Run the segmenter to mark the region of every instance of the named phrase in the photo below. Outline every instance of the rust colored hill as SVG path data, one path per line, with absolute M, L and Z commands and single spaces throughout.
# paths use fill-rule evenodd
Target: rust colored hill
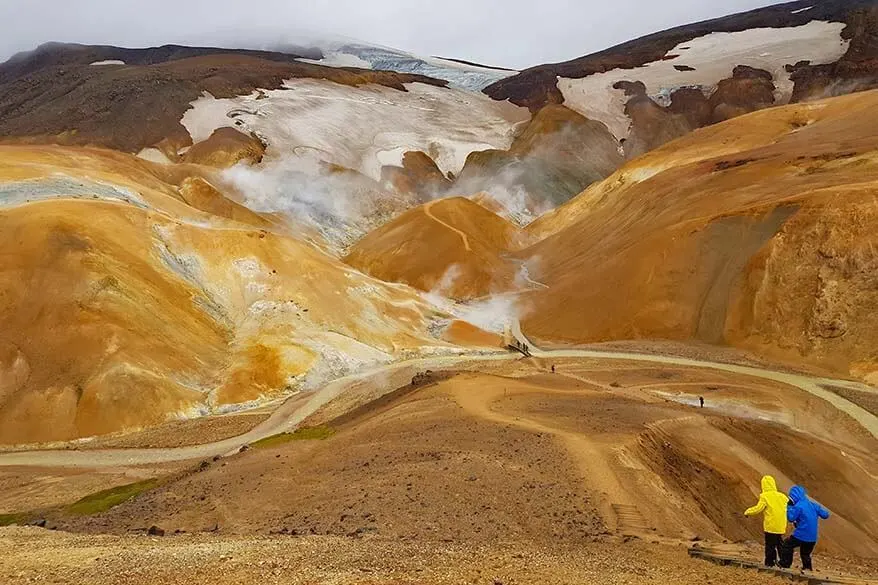
M 180 122 L 190 103 L 206 92 L 220 98 L 250 94 L 254 89 L 279 89 L 284 80 L 299 78 L 324 79 L 351 86 L 374 83 L 405 91 L 404 84 L 416 81 L 443 86 L 447 83 L 423 76 L 347 68 L 332 68 L 295 61 L 296 55 L 250 51 L 169 47 L 139 50 L 53 44 L 3 63 L 0 69 L 0 137 L 79 145 L 98 145 L 132 153 L 155 145 L 175 159 L 177 150 L 191 144 L 191 138 Z M 91 65 L 102 60 L 122 60 L 124 65 Z
M 865 376 L 877 370 L 878 297 L 875 286 L 878 213 L 874 197 L 878 184 L 878 118 L 871 114 L 878 105 L 878 92 L 867 92 L 819 102 L 761 111 L 692 133 L 633 162 L 528 228 L 530 234 L 543 240 L 526 252 L 541 259 L 539 279 L 551 287 L 532 296 L 535 302 L 524 329 L 538 338 L 572 342 L 633 338 L 693 339 L 744 346 L 790 360 L 804 360 L 840 371 Z
M 295 386 L 309 387 L 359 364 L 389 358 L 397 349 L 446 344 L 431 339 L 425 329 L 435 313 L 414 293 L 398 287 L 386 287 L 352 271 L 337 260 L 275 228 L 271 220 L 228 200 L 202 177 L 185 172 L 196 167 L 155 165 L 128 155 L 98 149 L 4 146 L 0 147 L 0 245 L 9 252 L 0 258 L 0 444 L 60 440 L 149 426 L 172 418 L 197 416 L 233 405 L 277 396 Z
M 228 168 L 240 162 L 245 162 L 249 164 L 256 164 L 262 161 L 266 148 L 262 142 L 254 136 L 248 136 L 233 128 L 218 128 L 208 139 L 194 145 L 188 149 L 182 158 L 184 163 L 199 164 L 217 168 Z
M 404 154 L 401 167 L 393 166 L 386 166 L 382 168 L 382 182 L 391 185 L 397 192 L 418 197 L 423 201 L 435 198 L 446 194 L 452 183 L 450 179 L 444 175 L 435 162 L 428 154 L 420 151 L 411 151 Z
M 504 254 L 519 245 L 521 234 L 515 226 L 474 202 L 464 198 L 455 197 L 436 201 L 411 210 L 369 234 L 354 246 L 344 261 L 359 270 L 385 281 L 403 283 L 424 291 L 436 291 L 456 299 L 472 299 L 497 291 L 507 290 L 514 284 L 518 265 Z
M 457 193 L 469 193 L 505 191 L 523 193 L 527 199 L 525 204 L 529 210 L 544 210 L 563 203 L 592 183 L 608 176 L 622 164 L 623 160 L 619 152 L 619 143 L 604 124 L 586 118 L 580 114 L 561 105 L 550 105 L 541 109 L 515 140 L 508 151 L 492 150 L 471 153 L 453 188 Z M 494 199 L 502 199 L 502 194 L 497 194 Z
M 545 105 L 563 103 L 564 99 L 557 87 L 557 77 L 577 79 L 616 69 L 632 69 L 663 58 L 671 49 L 698 37 L 720 32 L 736 32 L 759 28 L 783 28 L 801 26 L 815 20 L 846 23 L 845 39 L 855 39 L 848 54 L 837 64 L 813 67 L 806 63 L 799 64 L 799 73 L 796 79 L 797 97 L 801 99 L 810 95 L 827 96 L 823 91 L 835 85 L 835 95 L 874 87 L 878 77 L 875 37 L 878 32 L 876 25 L 874 0 L 827 0 L 820 2 L 801 0 L 758 9 L 743 13 L 679 27 L 640 38 L 597 53 L 562 63 L 542 65 L 526 70 L 515 76 L 498 81 L 485 89 L 485 93 L 498 100 L 509 100 L 536 112 Z

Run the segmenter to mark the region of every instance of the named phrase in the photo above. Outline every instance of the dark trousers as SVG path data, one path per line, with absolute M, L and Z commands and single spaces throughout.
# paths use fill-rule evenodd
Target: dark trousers
M 800 548 L 800 553 L 802 561 L 802 567 L 806 570 L 813 570 L 811 555 L 815 547 L 816 543 L 812 542 L 805 542 L 793 537 L 785 541 L 781 553 L 780 567 L 789 568 L 792 566 L 794 551 L 796 548 Z
M 782 558 L 783 550 L 783 535 L 768 533 L 764 533 L 765 541 L 765 566 L 772 567 L 776 565 L 779 558 Z

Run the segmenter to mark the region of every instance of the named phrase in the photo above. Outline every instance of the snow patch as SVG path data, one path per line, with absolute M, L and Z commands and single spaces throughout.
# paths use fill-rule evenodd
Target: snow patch
M 118 65 L 126 65 L 125 61 L 119 60 L 101 60 L 103 61 L 98 61 L 90 63 L 91 66 L 97 66 Z
M 558 87 L 565 99 L 565 105 L 592 119 L 605 123 L 618 140 L 628 137 L 631 120 L 623 113 L 627 100 L 624 91 L 612 88 L 619 81 L 641 81 L 646 85 L 648 94 L 660 99 L 679 87 L 699 87 L 710 92 L 723 79 L 730 77 L 735 66 L 746 65 L 771 72 L 777 89 L 776 98 L 779 103 L 787 103 L 795 86 L 784 66 L 806 60 L 816 65 L 836 62 L 847 52 L 849 41 L 842 39 L 841 34 L 846 24 L 835 22 L 813 21 L 803 26 L 786 28 L 761 28 L 732 33 L 714 33 L 694 39 L 670 50 L 667 55 L 677 54 L 687 47 L 686 64 L 696 71 L 677 71 L 674 60 L 659 60 L 635 69 L 616 69 L 579 79 L 558 78 Z
M 366 61 L 354 54 L 337 51 L 331 51 L 325 53 L 324 59 L 318 60 L 299 58 L 297 61 L 329 67 L 343 68 L 341 67 L 352 67 L 364 69 L 372 69 L 371 63 Z
M 518 72 L 468 64 L 435 57 L 423 57 L 390 48 L 359 43 L 325 44 L 321 47 L 327 57 L 323 60 L 315 62 L 321 65 L 336 66 L 353 66 L 367 69 L 393 71 L 401 73 L 417 74 L 447 81 L 450 87 L 479 93 L 487 86 L 500 80 L 514 75 Z
M 228 99 L 216 99 L 208 94 L 195 101 L 181 120 L 195 143 L 205 140 L 218 128 L 231 127 L 254 133 L 268 144 L 267 158 L 268 164 L 292 153 L 316 152 L 322 160 L 356 170 L 376 180 L 380 180 L 382 165 L 400 165 L 405 151 L 424 151 L 432 157 L 443 172 L 459 173 L 468 155 L 475 150 L 509 149 L 518 125 L 530 118 L 527 110 L 505 102 L 497 102 L 485 95 L 415 83 L 406 85 L 407 93 L 382 86 L 368 85 L 355 88 L 323 80 L 299 79 L 286 81 L 284 89 L 261 91 L 265 99 L 256 99 L 260 93 Z
M 811 6 L 807 7 L 792 11 L 790 14 L 794 14 L 792 15 L 803 13 L 810 10 L 814 8 L 814 6 Z
M 171 164 L 172 162 L 160 149 L 149 147 L 151 148 L 145 148 L 138 152 L 136 156 L 141 159 L 160 164 Z

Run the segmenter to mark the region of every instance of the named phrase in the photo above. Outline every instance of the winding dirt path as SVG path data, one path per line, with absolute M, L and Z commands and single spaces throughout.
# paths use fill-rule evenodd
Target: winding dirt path
M 305 419 L 349 389 L 364 385 L 371 385 L 385 392 L 404 386 L 414 374 L 428 369 L 437 370 L 457 369 L 482 362 L 520 359 L 518 354 L 500 353 L 485 355 L 455 356 L 419 359 L 387 365 L 333 381 L 314 393 L 303 406 L 300 399 L 286 401 L 266 420 L 243 435 L 197 446 L 163 449 L 77 450 L 43 450 L 0 453 L 0 467 L 18 466 L 27 467 L 69 467 L 92 468 L 125 466 L 200 459 L 233 453 L 242 446 L 279 433 L 292 431 Z M 536 358 L 587 358 L 609 360 L 620 360 L 712 369 L 780 382 L 804 390 L 826 401 L 855 420 L 874 437 L 878 438 L 878 417 L 840 396 L 827 390 L 822 386 L 841 386 L 875 392 L 873 388 L 855 382 L 812 377 L 753 367 L 668 356 L 621 352 L 608 352 L 592 350 L 539 350 L 528 342 Z M 513 334 L 520 339 L 525 339 L 516 323 L 513 327 Z
M 712 369 L 770 380 L 796 387 L 826 401 L 855 420 L 874 437 L 878 440 L 878 416 L 826 388 L 830 386 L 839 386 L 868 393 L 876 393 L 876 389 L 864 384 L 848 380 L 838 380 L 827 378 L 821 378 L 755 367 L 698 360 L 680 357 L 622 352 L 607 352 L 592 350 L 560 350 L 544 351 L 535 346 L 523 333 L 519 322 L 516 320 L 511 323 L 511 333 L 520 342 L 525 344 L 535 358 L 593 358 L 613 360 L 628 360 L 680 366 Z
M 423 208 L 424 212 L 429 218 L 450 230 L 458 234 L 462 241 L 467 252 L 472 250 L 467 234 L 435 216 L 432 211 L 433 206 L 440 200 L 435 200 L 426 204 Z

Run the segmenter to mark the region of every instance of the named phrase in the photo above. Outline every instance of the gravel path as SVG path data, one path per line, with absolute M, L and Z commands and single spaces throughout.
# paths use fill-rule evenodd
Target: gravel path
M 404 386 L 415 374 L 429 369 L 435 371 L 459 368 L 480 362 L 511 360 L 521 357 L 516 354 L 499 354 L 426 358 L 396 363 L 335 380 L 316 392 L 303 406 L 299 400 L 289 400 L 282 405 L 266 420 L 245 434 L 212 443 L 188 447 L 165 449 L 128 449 L 79 451 L 71 450 L 54 450 L 8 453 L 0 454 L 0 466 L 53 467 L 86 467 L 90 468 L 161 463 L 208 458 L 233 453 L 245 445 L 276 434 L 293 430 L 308 417 L 352 387 L 372 384 L 388 391 Z M 814 377 L 762 368 L 668 356 L 626 352 L 609 352 L 590 350 L 563 350 L 541 351 L 528 341 L 515 325 L 512 332 L 531 347 L 534 356 L 545 359 L 572 358 L 589 358 L 643 362 L 669 365 L 712 369 L 780 382 L 799 388 L 828 402 L 857 421 L 867 431 L 878 439 L 878 417 L 843 397 L 826 389 L 825 386 L 840 386 L 874 392 L 872 388 L 855 382 Z

